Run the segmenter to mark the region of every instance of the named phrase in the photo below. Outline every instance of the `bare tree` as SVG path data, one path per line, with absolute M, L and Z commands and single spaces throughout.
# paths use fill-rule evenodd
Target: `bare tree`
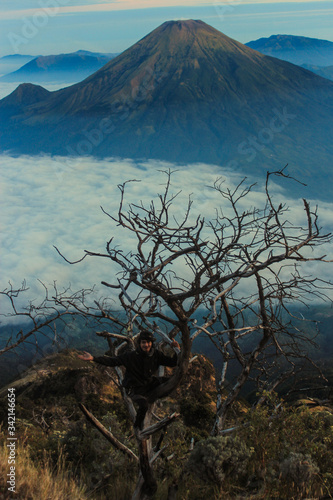
M 189 366 L 192 342 L 200 334 L 206 335 L 220 351 L 223 361 L 217 404 L 216 420 L 212 434 L 222 432 L 229 411 L 247 380 L 254 373 L 261 388 L 271 390 L 300 367 L 298 359 L 307 359 L 307 351 L 303 348 L 310 339 L 292 324 L 289 306 L 297 301 L 304 302 L 308 293 L 323 298 L 327 284 L 315 277 L 301 275 L 301 263 L 312 261 L 328 262 L 324 255 L 315 255 L 316 247 L 331 240 L 331 234 L 321 234 L 318 224 L 317 209 L 312 210 L 308 202 L 303 199 L 304 215 L 304 227 L 298 227 L 288 221 L 288 208 L 280 204 L 275 207 L 268 188 L 271 173 L 266 176 L 266 203 L 262 209 L 241 209 L 252 186 L 246 188 L 243 181 L 231 192 L 218 180 L 212 188 L 221 195 L 222 208 L 217 210 L 213 218 L 191 217 L 192 201 L 188 201 L 187 208 L 182 218 L 171 213 L 179 193 L 171 194 L 171 173 L 167 171 L 167 181 L 164 193 L 148 206 L 132 203 L 125 209 L 125 184 L 119 186 L 121 195 L 118 215 L 111 215 L 104 211 L 122 230 L 134 235 L 137 247 L 131 251 L 118 247 L 112 239 L 108 241 L 105 254 L 86 251 L 83 258 L 90 256 L 110 259 L 119 267 L 119 273 L 114 283 L 102 282 L 107 287 L 118 292 L 119 305 L 126 314 L 126 320 L 122 325 L 127 331 L 127 337 L 131 337 L 135 328 L 151 328 L 168 344 L 175 335 L 180 335 L 182 344 L 179 364 L 170 380 L 156 390 L 155 399 L 168 395 L 181 381 Z M 149 464 L 152 459 L 152 447 L 141 437 L 139 441 L 141 470 L 147 484 L 153 482 Z M 229 364 L 233 361 L 238 364 L 239 374 L 236 380 L 224 393 Z M 271 379 L 281 357 L 288 366 L 277 378 Z M 152 411 L 147 414 L 145 426 L 150 428 Z M 110 314 L 100 306 L 103 316 Z M 286 176 L 281 170 L 274 175 Z
M 294 315 L 289 305 L 306 302 L 308 293 L 322 299 L 330 283 L 301 273 L 301 266 L 308 261 L 329 262 L 325 255 L 317 254 L 318 246 L 331 241 L 331 234 L 321 234 L 318 222 L 317 209 L 312 209 L 307 201 L 303 200 L 304 224 L 299 226 L 288 221 L 288 207 L 281 204 L 275 205 L 269 191 L 271 175 L 287 177 L 283 170 L 267 176 L 265 188 L 266 200 L 263 208 L 244 208 L 253 186 L 246 187 L 244 180 L 232 191 L 218 180 L 212 188 L 221 198 L 221 205 L 212 216 L 192 216 L 194 202 L 190 198 L 183 215 L 174 211 L 181 192 L 172 194 L 171 183 L 172 173 L 168 171 L 164 192 L 147 206 L 142 202 L 125 205 L 126 183 L 120 185 L 120 201 L 118 213 L 114 215 L 101 210 L 125 233 L 132 236 L 136 244 L 131 251 L 118 246 L 112 237 L 107 244 L 105 253 L 87 251 L 77 263 L 88 257 L 109 259 L 119 268 L 113 282 L 104 281 L 103 285 L 118 299 L 118 308 L 111 308 L 109 303 L 99 302 L 86 306 L 82 291 L 79 301 L 75 295 L 60 294 L 54 297 L 56 307 L 77 314 L 90 315 L 109 322 L 110 328 L 99 333 L 108 339 L 111 348 L 113 339 L 130 348 L 138 331 L 146 327 L 159 336 L 165 344 L 170 344 L 176 335 L 182 339 L 178 365 L 169 380 L 155 390 L 154 400 L 167 396 L 179 385 L 189 367 L 193 340 L 199 335 L 205 335 L 221 353 L 223 365 L 219 382 L 216 419 L 212 434 L 222 433 L 229 412 L 249 378 L 254 377 L 261 389 L 271 390 L 299 368 L 298 360 L 307 358 L 306 343 L 311 341 L 292 320 Z M 152 448 L 151 434 L 174 420 L 175 415 L 156 424 L 152 423 L 154 402 L 146 415 L 143 431 L 137 433 L 141 474 L 134 498 L 145 498 L 157 488 L 151 466 L 160 453 Z M 238 375 L 235 382 L 225 387 L 230 364 L 238 366 Z M 124 390 L 123 396 L 134 421 L 136 411 Z M 274 378 L 281 360 L 285 362 L 283 373 Z M 120 385 L 123 372 L 118 370 Z

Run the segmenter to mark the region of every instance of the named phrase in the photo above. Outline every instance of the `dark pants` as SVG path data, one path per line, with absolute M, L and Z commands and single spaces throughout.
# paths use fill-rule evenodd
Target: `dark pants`
M 155 400 L 152 393 L 157 387 L 167 381 L 169 377 L 154 377 L 152 381 L 145 385 L 136 388 L 132 388 L 128 391 L 128 395 L 132 400 L 132 401 L 138 405 L 138 408 L 135 422 L 134 427 L 142 428 L 142 425 L 147 411 L 150 403 L 151 405 Z

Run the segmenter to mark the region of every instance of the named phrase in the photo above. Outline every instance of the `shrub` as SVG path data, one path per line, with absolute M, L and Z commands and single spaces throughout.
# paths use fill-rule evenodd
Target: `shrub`
M 247 425 L 239 429 L 239 435 L 250 449 L 255 449 L 249 466 L 250 478 L 250 483 L 252 487 L 263 492 L 263 498 L 286 498 L 290 499 L 308 497 L 317 498 L 332 491 L 333 483 L 333 477 L 331 473 L 333 465 L 333 414 L 328 410 L 311 410 L 304 406 L 297 408 L 283 404 L 277 400 L 273 409 L 267 405 L 257 407 L 247 415 Z
M 300 487 L 304 486 L 304 484 L 308 483 L 319 470 L 317 466 L 313 461 L 309 455 L 305 455 L 301 453 L 297 453 L 291 452 L 289 456 L 280 464 L 280 478 L 286 481 L 293 483 L 295 486 Z
M 214 483 L 221 486 L 224 481 L 226 476 L 231 476 L 235 481 L 244 479 L 247 473 L 247 468 L 248 462 L 251 456 L 252 452 L 245 444 L 236 437 L 227 437 L 219 436 L 210 438 L 199 442 L 195 445 L 194 449 L 190 456 L 188 463 L 188 469 L 194 474 L 198 476 L 203 480 L 207 482 Z

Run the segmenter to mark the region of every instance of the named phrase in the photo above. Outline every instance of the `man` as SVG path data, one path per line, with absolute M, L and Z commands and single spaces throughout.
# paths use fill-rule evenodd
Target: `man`
M 129 351 L 114 357 L 106 356 L 96 357 L 87 352 L 82 355 L 78 355 L 79 358 L 86 361 L 93 361 L 104 365 L 113 367 L 118 366 L 124 366 L 126 370 L 123 382 L 123 386 L 131 400 L 138 405 L 138 410 L 134 426 L 141 429 L 149 404 L 155 402 L 152 393 L 156 388 L 167 380 L 167 377 L 157 377 L 155 374 L 159 366 L 164 366 L 175 367 L 177 364 L 178 356 L 175 354 L 171 357 L 164 354 L 159 350 L 154 347 L 154 338 L 150 331 L 144 330 L 138 335 L 138 348 L 134 351 Z M 171 345 L 180 349 L 178 342 L 174 340 Z

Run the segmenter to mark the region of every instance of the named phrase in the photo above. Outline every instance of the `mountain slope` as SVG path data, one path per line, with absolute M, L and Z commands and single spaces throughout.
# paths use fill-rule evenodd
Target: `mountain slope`
M 0 102 L 0 112 L 8 117 L 0 127 L 1 149 L 24 153 L 40 153 L 107 156 L 121 156 L 137 158 L 155 158 L 181 162 L 210 162 L 255 173 L 280 168 L 289 162 L 294 174 L 310 180 L 316 168 L 318 192 L 322 194 L 322 185 L 328 186 L 327 166 L 332 157 L 331 127 L 333 112 L 333 83 L 297 66 L 261 54 L 224 35 L 200 20 L 166 22 L 81 83 L 43 96 L 36 104 L 17 106 L 15 112 L 8 112 L 9 104 L 18 99 L 19 88 Z

